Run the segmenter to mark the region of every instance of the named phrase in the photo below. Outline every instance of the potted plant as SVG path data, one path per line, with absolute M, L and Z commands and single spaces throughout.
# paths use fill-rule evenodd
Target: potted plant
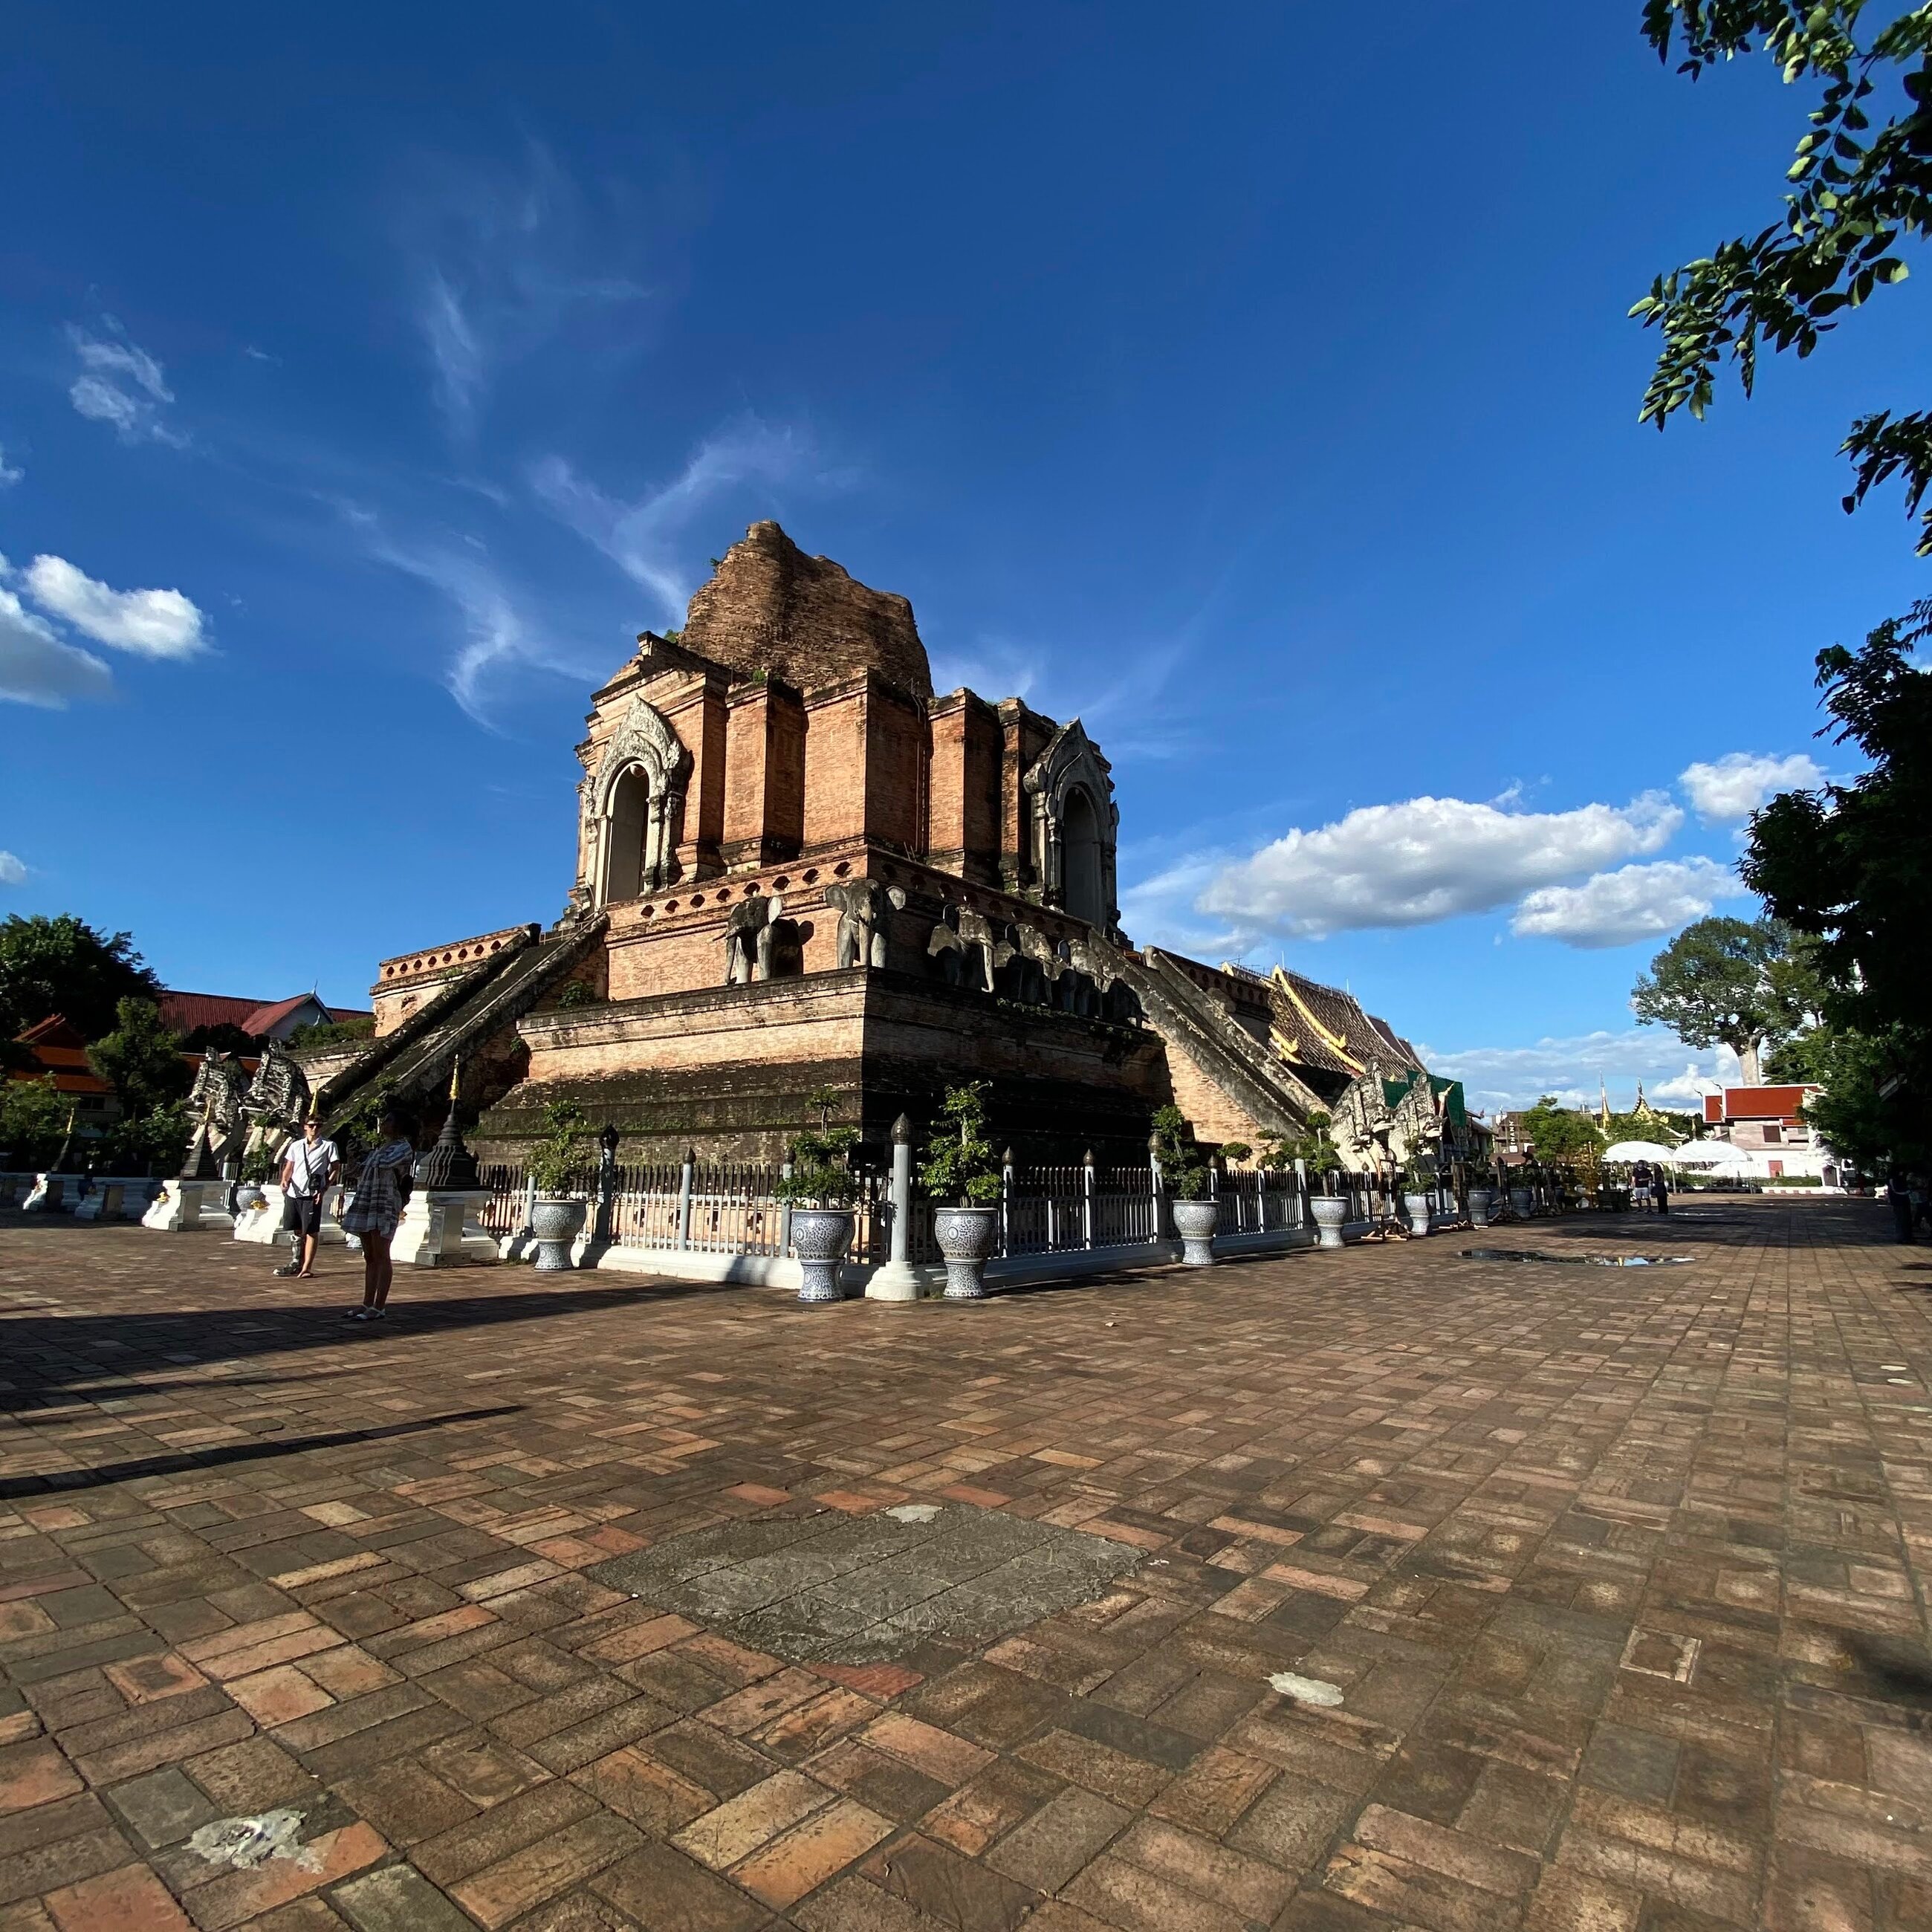
M 1209 1169 L 1201 1159 L 1190 1124 L 1178 1108 L 1170 1105 L 1160 1108 L 1153 1115 L 1154 1143 L 1171 1207 L 1175 1230 L 1182 1240 L 1184 1264 L 1190 1266 L 1210 1266 L 1215 1262 L 1213 1241 L 1220 1213 L 1219 1202 L 1209 1193 Z
M 1491 1225 L 1496 1198 L 1494 1170 L 1490 1162 L 1484 1158 L 1468 1161 L 1466 1168 L 1468 1184 L 1466 1195 L 1470 1222 L 1472 1228 L 1486 1228 Z
M 1342 1159 L 1331 1136 L 1332 1116 L 1318 1109 L 1308 1114 L 1301 1133 L 1285 1146 L 1292 1160 L 1299 1160 L 1312 1182 L 1309 1206 L 1317 1232 L 1317 1246 L 1323 1249 L 1339 1249 L 1345 1245 L 1342 1232 L 1351 1205 L 1346 1193 L 1336 1191 L 1336 1178 L 1342 1171 Z
M 575 1101 L 560 1099 L 546 1103 L 543 1110 L 545 1132 L 532 1148 L 526 1166 L 536 1189 L 530 1222 L 538 1251 L 536 1266 L 541 1271 L 568 1270 L 573 1267 L 572 1247 L 588 1215 L 588 1198 L 573 1190 L 589 1159 L 591 1140 L 589 1118 Z
M 920 1168 L 922 1184 L 934 1203 L 933 1230 L 946 1268 L 946 1300 L 968 1302 L 986 1298 L 983 1271 L 998 1236 L 998 1203 L 1001 1188 L 1000 1160 L 987 1136 L 985 1102 L 988 1082 L 970 1082 L 946 1089 L 929 1149 Z
M 839 1268 L 854 1237 L 858 1182 L 850 1166 L 850 1150 L 859 1138 L 856 1129 L 830 1127 L 829 1116 L 841 1097 L 834 1090 L 822 1088 L 808 1096 L 806 1104 L 819 1114 L 819 1127 L 795 1135 L 788 1144 L 790 1172 L 782 1178 L 776 1190 L 778 1198 L 790 1204 L 790 1244 L 801 1264 L 800 1304 L 815 1304 L 843 1300 Z
M 1425 1236 L 1431 1231 L 1432 1198 L 1430 1189 L 1433 1174 L 1430 1167 L 1419 1154 L 1412 1153 L 1405 1163 L 1403 1203 L 1412 1235 Z
M 263 1185 L 272 1178 L 276 1169 L 274 1158 L 268 1145 L 265 1143 L 250 1147 L 242 1158 L 234 1199 L 235 1212 L 238 1215 L 262 1208 L 266 1200 Z

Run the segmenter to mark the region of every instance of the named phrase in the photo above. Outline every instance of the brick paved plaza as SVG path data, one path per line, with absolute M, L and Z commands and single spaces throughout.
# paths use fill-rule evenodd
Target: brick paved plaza
M 1243 1930 L 1932 1927 L 1932 1693 L 1923 1597 L 1932 1557 L 1932 1258 L 1889 1244 L 1881 1204 L 1745 1201 L 1498 1235 L 1549 1252 L 1688 1254 L 1692 1266 L 1637 1270 L 1466 1261 L 1466 1236 L 1044 1290 L 974 1306 L 793 1308 L 776 1293 L 489 1271 L 404 1275 L 386 1326 L 346 1324 L 351 1263 L 296 1284 L 224 1238 L 30 1223 L 1 1226 L 0 1928 L 677 1928 L 677 1932 L 1240 1932 Z M 1042 1615 L 1027 1592 L 1092 1574 L 1096 1595 Z M 916 1612 L 948 1590 L 1004 1634 Z

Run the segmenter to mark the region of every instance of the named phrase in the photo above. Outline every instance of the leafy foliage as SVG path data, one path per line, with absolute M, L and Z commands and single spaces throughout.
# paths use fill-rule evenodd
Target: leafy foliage
M 110 1125 L 100 1144 L 96 1167 L 107 1172 L 128 1174 L 154 1171 L 172 1172 L 178 1165 L 190 1130 L 188 1112 L 183 1102 L 172 1102 Z
M 316 1052 L 368 1040 L 374 1035 L 374 1016 L 328 1022 L 318 1022 L 294 1028 L 288 1037 L 286 1046 L 292 1053 Z
M 1219 1150 L 1222 1158 L 1228 1162 L 1237 1165 L 1250 1159 L 1254 1151 L 1249 1144 L 1237 1140 L 1222 1142 Z
M 590 1005 L 603 1004 L 602 998 L 593 987 L 581 980 L 573 979 L 566 982 L 559 990 L 553 1004 L 559 1010 L 572 1010 Z
M 928 1153 L 920 1167 L 921 1184 L 933 1200 L 953 1199 L 961 1206 L 989 1205 L 999 1200 L 1001 1187 L 1000 1161 L 988 1136 L 985 1102 L 990 1083 L 979 1080 L 946 1088 Z
M 1817 936 L 1806 950 L 1824 1037 L 1800 1035 L 1831 1093 L 1812 1116 L 1833 1148 L 1868 1164 L 1883 1154 L 1922 1168 L 1932 1150 L 1932 1006 L 1924 991 L 1932 950 L 1932 860 L 1925 830 L 1932 820 L 1932 676 L 1912 664 L 1911 650 L 1932 633 L 1932 600 L 1922 600 L 1906 616 L 1877 626 L 1856 652 L 1835 646 L 1819 655 L 1819 679 L 1835 742 L 1856 744 L 1871 762 L 1852 782 L 1780 795 L 1753 817 L 1742 874 L 1775 914 Z
M 805 1106 L 819 1114 L 819 1127 L 794 1135 L 787 1144 L 792 1172 L 782 1178 L 775 1190 L 779 1198 L 800 1204 L 841 1208 L 850 1206 L 857 1197 L 858 1180 L 850 1166 L 850 1153 L 860 1138 L 856 1129 L 830 1126 L 830 1116 L 842 1099 L 836 1089 L 822 1086 L 806 1096 Z
M 203 1052 L 211 1049 L 252 1056 L 260 1050 L 260 1041 L 232 1022 L 225 1022 L 195 1027 L 182 1037 L 181 1045 L 185 1052 Z
M 1712 64 L 1760 51 L 1777 62 L 1787 84 L 1808 79 L 1822 84 L 1790 168 L 1784 218 L 1754 236 L 1726 241 L 1714 253 L 1660 276 L 1630 313 L 1664 337 L 1640 417 L 1662 427 L 1679 408 L 1700 418 L 1709 404 L 1718 364 L 1731 359 L 1748 395 L 1754 387 L 1760 347 L 1809 356 L 1840 316 L 1908 274 L 1894 244 L 1932 232 L 1932 5 L 1910 8 L 1862 41 L 1865 0 L 1645 0 L 1644 32 L 1663 59 L 1682 41 L 1682 70 L 1695 78 Z M 1853 461 L 1854 488 L 1843 501 L 1849 513 L 1877 485 L 1897 476 L 1904 482 L 1907 513 L 1919 518 L 1918 554 L 1932 556 L 1932 510 L 1922 507 L 1932 476 L 1932 414 L 1882 411 L 1856 419 L 1841 448 Z M 1888 107 L 1879 97 L 1895 87 Z
M 74 915 L 9 916 L 0 926 L 0 1034 L 8 1040 L 57 1012 L 64 1015 L 86 1040 L 94 1040 L 115 1025 L 118 1002 L 128 998 L 156 1000 L 162 990 L 159 980 L 135 950 L 129 933 L 101 934 Z
M 1774 920 L 1749 922 L 1730 917 L 1713 916 L 1688 926 L 1654 957 L 1633 989 L 1632 1007 L 1641 1023 L 1666 1025 L 1691 1046 L 1707 1047 L 1721 1042 L 1742 1056 L 1786 1026 L 1792 1016 L 1780 995 L 1773 969 L 1791 951 L 1792 934 Z
M 1189 1202 L 1208 1198 L 1208 1172 L 1196 1142 L 1192 1124 L 1178 1107 L 1170 1105 L 1158 1109 L 1151 1117 L 1163 1185 L 1172 1198 Z
M 128 997 L 117 1003 L 115 1028 L 94 1040 L 86 1054 L 92 1071 L 112 1088 L 127 1118 L 136 1120 L 185 1097 L 193 1079 L 182 1054 L 180 1039 L 163 1024 L 158 1007 L 150 1000 Z
M 52 1160 L 66 1138 L 71 1110 L 70 1103 L 58 1092 L 52 1074 L 40 1080 L 0 1080 L 0 1147 L 23 1166 L 40 1168 Z
M 589 1118 L 578 1102 L 564 1098 L 545 1103 L 543 1111 L 545 1132 L 532 1146 L 525 1166 L 541 1197 L 553 1198 L 566 1196 L 587 1166 L 592 1138 Z
M 1539 1161 L 1561 1163 L 1592 1158 L 1605 1144 L 1600 1129 L 1586 1112 L 1561 1106 L 1555 1096 L 1545 1094 L 1521 1115 L 1521 1125 Z

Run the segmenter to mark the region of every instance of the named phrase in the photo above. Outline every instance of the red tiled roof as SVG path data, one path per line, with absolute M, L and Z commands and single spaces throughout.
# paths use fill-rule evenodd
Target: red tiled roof
M 305 1003 L 311 1002 L 328 1011 L 317 996 L 306 992 L 278 1002 L 258 1006 L 248 1019 L 240 1023 L 244 1030 L 251 1034 L 263 1034 Z
M 261 1008 L 262 1003 L 257 1000 L 165 989 L 158 1001 L 164 1023 L 172 1030 L 184 1034 L 200 1028 L 229 1024 L 245 1028 L 245 1022 Z
M 1800 1118 L 1807 1094 L 1819 1089 L 1796 1084 L 1725 1088 L 1723 1096 L 1724 1118 L 1732 1119 L 1762 1119 L 1796 1120 Z
M 333 1018 L 350 1017 L 347 1011 L 329 1008 L 315 993 L 305 992 L 272 1003 L 232 996 L 202 994 L 167 989 L 160 995 L 159 1005 L 164 1023 L 172 1030 L 185 1034 L 200 1028 L 232 1024 L 250 1035 L 264 1034 L 304 1004 L 312 1000 Z
M 17 1043 L 38 1048 L 52 1048 L 80 1050 L 87 1044 L 84 1036 L 63 1015 L 56 1013 L 30 1028 L 17 1036 Z

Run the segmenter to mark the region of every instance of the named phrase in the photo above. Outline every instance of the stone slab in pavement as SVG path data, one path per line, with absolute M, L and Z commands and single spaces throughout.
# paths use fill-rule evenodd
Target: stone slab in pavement
M 343 1322 L 350 1268 L 295 1284 L 224 1237 L 0 1220 L 0 1932 L 110 1927 L 652 1928 L 800 1932 L 1232 1932 L 1370 1928 L 1922 1928 L 1932 1923 L 1932 1682 L 1924 1598 L 1932 1536 L 1932 1262 L 1890 1244 L 1880 1204 L 1723 1199 L 1672 1216 L 1533 1223 L 1484 1243 L 1559 1256 L 1687 1255 L 1685 1267 L 1587 1269 L 1464 1258 L 1468 1235 L 1040 1289 L 974 1306 L 796 1308 L 774 1292 L 493 1270 L 408 1276 L 383 1327 Z

